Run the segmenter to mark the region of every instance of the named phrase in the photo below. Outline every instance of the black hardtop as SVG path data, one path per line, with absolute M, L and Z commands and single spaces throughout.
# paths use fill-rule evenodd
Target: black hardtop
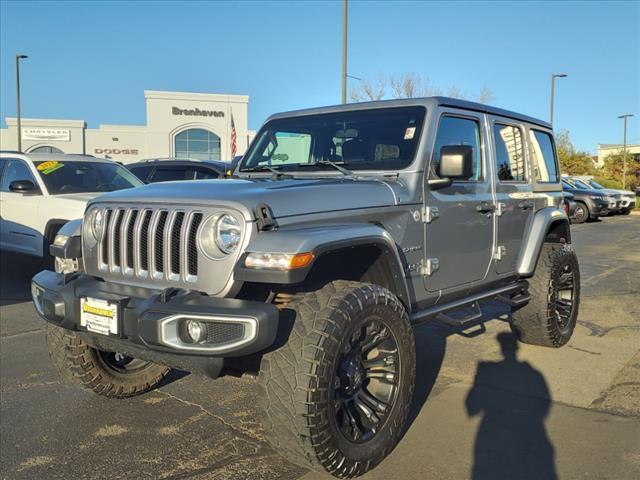
M 403 107 L 410 106 L 422 106 L 433 109 L 439 106 L 456 108 L 500 116 L 536 125 L 547 129 L 551 129 L 551 125 L 545 121 L 515 112 L 475 102 L 453 98 L 438 96 L 432 97 L 425 97 L 405 99 L 383 100 L 367 102 L 361 102 L 298 110 L 279 113 L 270 116 L 267 121 L 283 118 L 330 113 L 334 113 L 342 111 L 352 111 L 383 108 Z

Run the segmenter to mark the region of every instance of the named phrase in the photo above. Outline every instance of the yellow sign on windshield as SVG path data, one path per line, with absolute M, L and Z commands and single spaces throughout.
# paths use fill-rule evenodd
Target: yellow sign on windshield
M 63 167 L 65 165 L 62 163 L 57 161 L 51 160 L 53 161 L 47 161 L 42 163 L 37 166 L 37 170 L 41 172 L 46 175 L 47 175 L 58 169 Z

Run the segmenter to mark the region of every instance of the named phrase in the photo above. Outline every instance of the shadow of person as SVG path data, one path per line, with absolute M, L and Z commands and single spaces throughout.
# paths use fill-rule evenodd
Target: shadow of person
M 558 478 L 555 467 L 555 453 L 546 431 L 544 423 L 550 409 L 551 400 L 548 387 L 542 374 L 526 362 L 517 361 L 518 342 L 512 333 L 503 332 L 497 336 L 504 358 L 501 362 L 479 362 L 473 386 L 466 399 L 466 406 L 469 416 L 483 415 L 476 439 L 474 450 L 474 462 L 472 478 L 476 480 L 545 480 Z

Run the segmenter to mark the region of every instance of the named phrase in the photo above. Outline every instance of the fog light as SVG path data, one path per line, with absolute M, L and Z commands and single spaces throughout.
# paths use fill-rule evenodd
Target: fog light
M 43 306 L 44 296 L 44 290 L 34 283 L 31 283 L 31 289 L 32 297 L 34 305 L 39 314 L 43 314 L 44 312 Z
M 201 322 L 194 320 L 186 320 L 186 332 L 187 340 L 191 343 L 198 343 L 202 342 L 205 338 L 206 334 L 206 326 Z

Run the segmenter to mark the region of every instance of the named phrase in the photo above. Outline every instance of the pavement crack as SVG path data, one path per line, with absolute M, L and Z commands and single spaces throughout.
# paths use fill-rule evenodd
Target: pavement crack
M 205 414 L 217 420 L 247 442 L 258 449 L 260 449 L 264 447 L 259 439 L 253 437 L 229 422 L 223 417 L 212 412 L 201 405 L 181 398 L 160 389 L 156 390 L 156 391 L 176 401 L 185 405 L 195 407 Z

